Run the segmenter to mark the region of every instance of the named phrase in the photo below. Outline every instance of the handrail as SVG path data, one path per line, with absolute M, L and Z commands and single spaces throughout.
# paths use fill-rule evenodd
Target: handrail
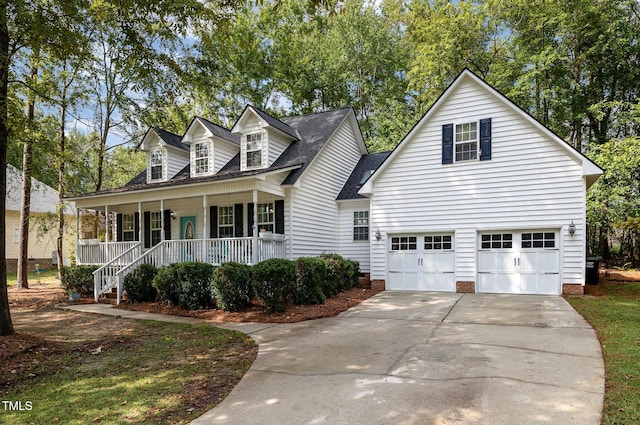
M 116 285 L 115 277 L 118 270 L 129 263 L 131 258 L 136 258 L 139 254 L 139 250 L 141 246 L 140 241 L 93 272 L 94 280 L 94 298 L 96 302 L 98 302 L 99 296 L 108 291 Z

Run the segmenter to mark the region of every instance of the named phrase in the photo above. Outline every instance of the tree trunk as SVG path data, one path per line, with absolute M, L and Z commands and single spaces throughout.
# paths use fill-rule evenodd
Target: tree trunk
M 0 335 L 9 335 L 14 333 L 10 312 L 7 289 L 6 248 L 4 241 L 6 241 L 6 219 L 5 215 L 6 209 L 6 159 L 8 139 L 7 128 L 7 108 L 9 57 L 9 36 L 7 24 L 7 2 L 3 0 L 0 3 L 0 239 L 2 242 L 0 245 Z
M 23 159 L 22 182 L 23 186 L 22 197 L 22 203 L 20 221 L 20 235 L 19 252 L 17 269 L 17 288 L 28 288 L 28 247 L 29 235 L 30 213 L 31 187 L 32 165 L 32 157 L 33 137 L 31 134 L 24 140 Z M 27 123 L 26 127 L 31 133 L 35 126 L 35 94 L 28 95 L 27 106 Z M 36 63 L 32 63 L 30 70 L 30 82 L 34 82 L 38 72 Z M 35 62 L 36 58 L 31 59 Z
M 65 80 L 63 83 L 63 89 L 61 97 L 60 139 L 59 144 L 59 158 L 58 173 L 59 177 L 58 186 L 59 197 L 58 202 L 58 232 L 56 244 L 57 254 L 57 259 L 58 279 L 62 280 L 63 254 L 63 246 L 65 219 L 65 208 L 63 199 L 65 186 L 65 182 L 64 178 L 65 174 L 65 142 L 66 135 L 65 131 L 66 117 L 66 106 L 67 84 Z

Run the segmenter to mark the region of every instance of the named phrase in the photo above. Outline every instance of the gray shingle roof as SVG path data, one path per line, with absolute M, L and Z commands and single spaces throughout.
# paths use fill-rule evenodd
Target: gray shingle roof
M 240 134 L 236 134 L 232 133 L 227 129 L 204 118 L 200 117 L 195 117 L 200 120 L 205 127 L 213 134 L 217 137 L 231 142 L 239 146 L 241 138 Z
M 188 150 L 188 147 L 181 143 L 181 136 L 172 133 L 162 129 L 153 127 L 153 129 L 164 142 L 169 145 L 183 150 Z
M 379 166 L 383 163 L 386 158 L 390 155 L 391 151 L 386 152 L 374 153 L 362 156 L 362 157 L 356 166 L 336 199 L 338 200 L 359 199 L 365 199 L 367 198 L 357 193 L 362 185 Z
M 271 126 L 292 137 L 297 140 L 299 140 L 299 137 L 295 130 L 288 125 L 284 122 L 277 119 L 271 116 L 265 112 L 256 107 L 252 105 L 248 105 L 245 109 L 250 108 L 256 112 L 263 119 Z

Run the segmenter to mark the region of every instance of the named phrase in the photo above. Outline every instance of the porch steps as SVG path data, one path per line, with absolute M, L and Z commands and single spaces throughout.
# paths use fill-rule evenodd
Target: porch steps
M 112 288 L 112 290 L 100 296 L 98 301 L 99 303 L 116 305 L 117 303 L 117 288 Z M 123 293 L 122 300 L 122 301 L 126 301 L 127 299 L 127 295 Z

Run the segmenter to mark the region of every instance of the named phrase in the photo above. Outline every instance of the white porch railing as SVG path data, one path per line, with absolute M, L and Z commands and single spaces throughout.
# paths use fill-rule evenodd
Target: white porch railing
M 104 243 L 97 240 L 79 240 L 76 249 L 76 262 L 80 265 L 98 265 L 105 264 L 110 262 L 132 248 L 139 245 L 141 243 L 135 241 L 129 242 L 108 242 Z
M 218 266 L 227 262 L 236 262 L 246 264 L 253 264 L 253 238 L 249 237 L 241 238 L 204 239 L 196 240 L 166 240 L 134 258 L 129 255 L 135 251 L 130 251 L 94 272 L 96 300 L 103 293 L 117 285 L 117 300 L 119 304 L 122 298 L 124 277 L 141 264 L 151 264 L 158 268 L 172 263 L 189 262 L 205 262 Z M 258 238 L 257 253 L 258 261 L 274 258 L 285 258 L 286 253 L 284 239 Z
M 110 290 L 118 284 L 117 273 L 137 258 L 139 258 L 142 252 L 140 242 L 135 242 L 135 244 L 127 250 L 123 252 L 93 272 L 94 280 L 94 298 L 97 303 L 99 298 L 99 297 Z

